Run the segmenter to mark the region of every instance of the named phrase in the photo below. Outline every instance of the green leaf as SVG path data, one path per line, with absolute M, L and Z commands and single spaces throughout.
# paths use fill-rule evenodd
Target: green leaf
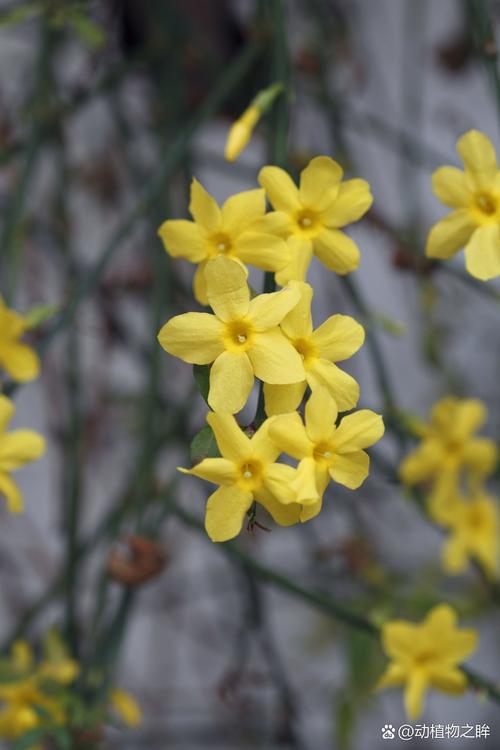
M 195 436 L 191 443 L 190 450 L 191 461 L 194 464 L 198 463 L 205 458 L 211 458 L 220 456 L 214 434 L 210 426 L 207 425 Z
M 79 37 L 81 41 L 89 47 L 96 49 L 101 48 L 104 44 L 106 40 L 104 31 L 100 25 L 99 25 L 86 15 L 78 10 L 74 10 L 72 13 L 70 22 L 75 32 Z
M 12 744 L 11 750 L 31 750 L 47 733 L 47 729 L 39 727 L 29 731 Z
M 26 323 L 29 329 L 37 328 L 53 317 L 59 311 L 60 307 L 57 303 L 50 305 L 39 305 L 32 308 L 28 311 L 24 317 Z
M 196 385 L 200 393 L 204 400 L 208 403 L 210 368 L 208 365 L 193 365 L 193 373 Z

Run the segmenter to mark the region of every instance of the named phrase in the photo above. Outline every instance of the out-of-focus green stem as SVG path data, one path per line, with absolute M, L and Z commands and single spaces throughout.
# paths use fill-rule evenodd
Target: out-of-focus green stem
M 287 576 L 258 562 L 232 542 L 217 545 L 217 549 L 230 558 L 238 560 L 260 580 L 277 588 L 284 592 L 301 600 L 343 624 L 363 631 L 376 638 L 380 638 L 380 628 L 364 616 L 350 610 L 327 594 L 306 588 L 298 584 Z M 469 668 L 461 667 L 468 678 L 469 684 L 472 688 L 480 690 L 484 695 L 495 702 L 500 703 L 500 686 Z M 169 503 L 172 514 L 181 520 L 184 524 L 206 536 L 203 523 L 179 506 L 170 498 Z
M 3 279 L 3 295 L 8 302 L 12 301 L 17 283 L 21 261 L 21 253 L 19 245 L 19 234 L 26 200 L 33 172 L 38 158 L 41 141 L 40 118 L 40 109 L 42 108 L 49 78 L 51 57 L 54 45 L 54 36 L 47 24 L 43 23 L 40 32 L 40 49 L 36 67 L 37 73 L 33 93 L 27 105 L 32 111 L 31 116 L 32 122 L 16 187 L 12 195 L 8 206 L 4 213 L 4 221 L 0 241 L 0 268 L 4 270 L 0 275 Z
M 147 185 L 142 196 L 125 219 L 114 232 L 101 253 L 98 259 L 81 278 L 64 308 L 44 337 L 41 348 L 45 349 L 54 337 L 71 323 L 80 304 L 94 289 L 102 276 L 114 254 L 133 230 L 140 219 L 147 214 L 163 191 L 172 172 L 184 157 L 194 135 L 202 124 L 217 111 L 222 103 L 248 71 L 257 58 L 260 48 L 257 42 L 251 41 L 234 61 L 225 71 L 196 113 L 179 132 L 176 138 L 161 160 L 159 168 Z
M 491 15 L 491 3 L 486 0 L 468 0 L 468 10 L 469 20 L 476 49 L 484 65 L 490 79 L 495 99 L 499 124 L 500 126 L 500 76 L 498 66 L 498 52 Z

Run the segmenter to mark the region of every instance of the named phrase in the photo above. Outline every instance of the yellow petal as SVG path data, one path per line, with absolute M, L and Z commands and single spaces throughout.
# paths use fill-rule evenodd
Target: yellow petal
M 266 419 L 251 438 L 251 449 L 252 455 L 266 464 L 275 462 L 281 452 L 272 439 L 269 433 L 269 429 L 271 421 L 272 420 Z
M 214 361 L 225 349 L 222 341 L 223 325 L 215 316 L 207 313 L 187 313 L 171 318 L 161 329 L 158 336 L 159 343 L 168 353 L 192 364 L 208 364 Z
M 267 416 L 271 416 L 293 412 L 298 408 L 303 398 L 307 385 L 306 380 L 302 382 L 286 385 L 278 385 L 264 384 L 264 391 L 265 411 Z
M 467 209 L 458 209 L 442 219 L 435 224 L 430 231 L 427 240 L 425 253 L 427 257 L 441 259 L 448 259 L 466 245 L 476 229 L 476 225 Z
M 335 455 L 329 470 L 330 477 L 335 481 L 351 489 L 356 489 L 362 485 L 369 473 L 369 456 L 363 451 L 356 451 L 345 455 Z
M 482 133 L 476 130 L 470 130 L 462 136 L 457 142 L 457 150 L 464 162 L 467 171 L 475 184 L 480 187 L 489 183 L 494 180 L 498 168 L 496 158 L 495 150 L 489 138 Z
M 221 223 L 221 213 L 219 207 L 214 199 L 194 177 L 191 184 L 191 198 L 189 208 L 190 212 L 196 223 L 208 232 L 212 233 L 218 230 Z
M 440 467 L 442 454 L 438 450 L 435 442 L 423 444 L 404 459 L 400 466 L 399 472 L 403 482 L 411 485 L 425 481 L 433 476 Z
M 41 435 L 29 430 L 20 430 L 0 436 L 0 472 L 9 472 L 19 468 L 28 462 L 36 460 L 42 455 L 45 449 L 45 441 Z
M 12 480 L 10 476 L 4 473 L 0 472 L 0 496 L 3 495 L 7 503 L 8 510 L 13 513 L 18 513 L 22 511 L 24 506 L 22 496 L 20 491 L 16 484 Z
M 206 261 L 202 261 L 197 268 L 193 280 L 193 290 L 195 298 L 200 304 L 206 306 L 209 304 L 208 300 L 206 282 L 205 275 Z
M 142 713 L 140 708 L 132 696 L 123 690 L 115 688 L 111 692 L 110 698 L 111 704 L 114 709 L 123 721 L 130 727 L 138 727 L 142 722 Z
M 336 431 L 333 440 L 336 450 L 345 453 L 368 447 L 372 445 L 380 439 L 384 433 L 384 424 L 381 416 L 369 410 L 361 410 L 357 412 L 344 417 Z
M 244 268 L 237 262 L 223 256 L 219 256 L 208 262 L 205 271 L 205 278 L 207 286 L 207 294 L 210 305 L 219 319 L 225 322 L 244 317 L 248 310 L 250 295 Z
M 312 454 L 313 447 L 307 435 L 300 416 L 296 411 L 292 413 L 280 415 L 270 420 L 269 431 L 270 437 L 283 452 L 298 460 Z
M 345 411 L 354 408 L 358 402 L 360 390 L 358 384 L 354 378 L 326 359 L 316 359 L 306 366 L 306 378 L 312 392 L 321 387 L 325 387 L 337 404 L 339 411 Z
M 249 358 L 245 352 L 236 353 L 224 351 L 214 362 L 210 371 L 210 388 L 208 398 L 208 403 L 214 411 L 233 413 L 240 411 L 246 403 L 254 383 L 254 372 Z
M 323 497 L 321 496 L 317 503 L 302 506 L 300 517 L 300 521 L 303 523 L 313 519 L 321 512 L 322 508 L 323 501 Z
M 265 214 L 265 192 L 263 188 L 258 188 L 234 194 L 226 200 L 221 209 L 222 223 L 225 232 L 231 235 L 237 235 L 249 228 L 249 224 L 254 220 Z
M 237 478 L 237 474 L 234 463 L 226 458 L 206 458 L 197 464 L 191 469 L 187 471 L 182 469 L 182 471 L 206 480 L 215 484 L 229 486 L 235 483 Z
M 311 240 L 297 235 L 292 235 L 287 241 L 290 256 L 290 260 L 275 276 L 277 283 L 283 286 L 290 282 L 291 280 L 302 281 L 306 278 L 311 261 L 313 252 L 313 245 Z
M 418 632 L 419 626 L 404 620 L 395 620 L 385 623 L 382 627 L 382 645 L 385 652 L 388 656 L 399 661 L 406 662 L 410 659 L 415 650 L 416 644 L 416 635 Z
M 457 535 L 451 535 L 443 547 L 442 554 L 442 562 L 444 570 L 451 574 L 456 574 L 461 573 L 466 569 L 468 562 L 467 550 L 462 536 Z
M 300 338 L 308 338 L 312 333 L 312 327 L 311 306 L 313 295 L 313 289 L 308 283 L 296 281 L 295 283 L 300 292 L 300 297 L 297 303 L 281 322 L 281 327 L 285 334 L 291 339 Z
M 500 275 L 500 233 L 498 225 L 486 225 L 476 229 L 472 235 L 465 248 L 465 258 L 467 271 L 476 278 L 483 281 L 487 281 Z
M 463 450 L 463 458 L 464 462 L 472 471 L 481 476 L 487 476 L 493 472 L 496 466 L 498 458 L 498 451 L 494 442 L 485 438 L 476 438 L 468 441 Z
M 255 126 L 263 113 L 255 106 L 249 106 L 243 113 L 233 124 L 230 129 L 227 137 L 224 154 L 226 161 L 234 162 L 246 147 L 251 138 Z
M 470 655 L 477 648 L 478 637 L 476 632 L 471 629 L 460 629 L 456 628 L 457 617 L 456 612 L 448 605 L 442 604 L 433 608 L 428 614 L 424 622 L 424 634 L 430 645 L 439 645 L 439 652 L 438 661 L 453 664 L 457 664 Z
M 294 479 L 296 471 L 287 465 L 274 463 L 267 467 L 263 482 L 264 488 L 279 502 L 286 505 L 298 502 L 298 498 L 295 489 Z
M 470 436 L 482 426 L 486 420 L 487 414 L 486 408 L 484 403 L 477 399 L 463 399 L 461 400 L 453 400 L 451 403 L 452 409 L 449 413 L 447 424 L 443 425 L 443 430 L 449 429 L 452 438 L 458 441 L 463 440 Z M 439 404 L 432 411 L 433 417 L 441 418 L 438 410 Z M 446 407 L 446 400 L 442 400 L 441 404 L 445 411 Z
M 28 346 L 17 342 L 10 342 L 0 343 L 0 363 L 13 380 L 21 382 L 26 382 L 34 379 L 39 376 L 40 364 L 38 356 L 34 350 Z
M 230 487 L 221 487 L 208 498 L 205 519 L 205 527 L 208 535 L 213 542 L 224 542 L 238 535 L 242 527 L 245 516 L 253 501 L 252 493 L 243 491 L 235 486 Z
M 283 526 L 289 526 L 299 522 L 301 510 L 301 506 L 295 503 L 285 504 L 279 501 L 265 486 L 261 486 L 255 493 L 255 497 L 271 516 L 276 523 Z M 284 467 L 290 470 L 290 476 L 294 474 L 294 470 L 290 467 Z
M 344 275 L 358 268 L 360 260 L 360 253 L 358 248 L 353 240 L 341 231 L 334 229 L 324 229 L 321 233 L 314 238 L 314 253 L 323 264 L 330 270 L 342 275 Z
M 281 323 L 283 319 L 298 302 L 300 298 L 300 287 L 291 281 L 290 285 L 278 292 L 262 294 L 251 300 L 248 309 L 247 318 L 252 324 L 257 331 L 266 331 L 271 328 L 275 328 Z
M 362 179 L 354 179 L 343 182 L 340 186 L 338 193 L 333 205 L 325 211 L 321 213 L 321 218 L 325 225 L 331 228 L 336 229 L 357 221 L 366 213 L 373 203 L 373 199 L 368 182 Z
M 423 670 L 415 670 L 410 675 L 404 693 L 404 700 L 406 712 L 409 719 L 413 721 L 421 715 L 424 703 L 424 696 L 428 686 L 426 675 Z
M 219 450 L 222 456 L 234 463 L 238 463 L 251 455 L 251 442 L 249 438 L 241 429 L 233 416 L 228 413 L 219 413 L 209 412 L 206 419 L 211 428 L 214 433 Z
M 471 195 L 464 172 L 457 168 L 449 166 L 443 166 L 435 171 L 432 176 L 432 185 L 433 191 L 437 198 L 445 205 L 454 208 L 460 208 L 465 207 L 470 203 Z
M 463 693 L 467 684 L 467 680 L 465 674 L 457 668 L 444 668 L 432 667 L 429 671 L 429 680 L 432 686 L 446 693 L 453 695 L 458 695 Z
M 249 228 L 249 231 L 267 234 L 275 235 L 286 239 L 290 233 L 291 219 L 287 213 L 280 211 L 271 211 L 253 220 Z
M 305 378 L 305 373 L 301 357 L 278 327 L 263 333 L 257 333 L 253 335 L 251 344 L 248 350 L 248 355 L 250 359 L 256 376 L 264 382 L 274 384 L 284 384 L 302 382 Z
M 299 194 L 302 205 L 313 209 L 319 211 L 330 206 L 337 196 L 340 181 L 343 175 L 343 171 L 341 166 L 331 158 L 326 156 L 319 156 L 312 159 L 306 168 L 302 170 L 300 177 L 300 187 Z
M 194 263 L 198 263 L 205 258 L 207 254 L 206 245 L 206 235 L 199 225 L 193 222 L 185 220 L 167 220 L 159 228 L 158 233 L 163 243 L 168 254 L 175 258 L 180 257 L 184 258 Z
M 378 681 L 376 686 L 376 690 L 392 687 L 400 686 L 406 682 L 407 675 L 407 671 L 400 663 L 390 663 L 387 667 L 386 671 Z
M 301 206 L 298 189 L 289 175 L 281 168 L 274 166 L 266 166 L 260 170 L 258 178 L 259 183 L 265 190 L 271 204 L 275 210 L 282 211 L 289 213 L 300 210 Z
M 15 410 L 14 404 L 9 398 L 2 394 L 0 394 L 0 433 L 4 432 L 12 418 L 14 414 Z
M 290 260 L 290 251 L 287 243 L 283 238 L 269 234 L 252 231 L 246 231 L 234 243 L 236 253 L 242 262 L 250 264 L 265 271 L 275 272 L 280 270 L 286 266 Z
M 296 499 L 301 505 L 312 505 L 316 506 L 320 498 L 320 494 L 316 482 L 316 463 L 313 457 L 305 457 L 300 462 L 297 468 L 295 478 L 292 485 Z
M 337 418 L 338 412 L 337 404 L 331 396 L 326 388 L 318 387 L 313 391 L 308 400 L 305 407 L 305 417 L 306 431 L 309 438 L 313 443 L 318 443 L 324 441 L 328 441 L 331 437 L 335 429 L 335 423 Z
M 322 358 L 336 362 L 344 360 L 350 357 L 357 352 L 364 342 L 365 334 L 363 327 L 355 320 L 349 316 L 337 314 L 330 317 L 313 332 L 312 336 L 312 340 L 319 350 Z

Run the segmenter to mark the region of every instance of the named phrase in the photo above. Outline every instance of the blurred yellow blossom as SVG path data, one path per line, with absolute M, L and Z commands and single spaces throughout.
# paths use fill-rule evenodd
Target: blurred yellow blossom
M 465 246 L 465 260 L 467 271 L 473 276 L 484 281 L 500 275 L 500 173 L 493 144 L 484 134 L 476 130 L 470 130 L 457 141 L 457 150 L 464 163 L 465 171 L 446 165 L 434 172 L 432 180 L 434 193 L 443 204 L 452 208 L 452 212 L 438 222 L 429 232 L 425 254 L 430 258 L 449 259 Z
M 14 381 L 24 382 L 32 380 L 39 376 L 40 367 L 38 355 L 33 349 L 20 341 L 22 337 L 29 327 L 27 320 L 13 310 L 8 308 L 0 296 L 0 365 Z
M 215 411 L 238 412 L 245 406 L 256 376 L 266 383 L 288 384 L 303 381 L 305 376 L 302 359 L 278 326 L 286 315 L 297 303 L 300 297 L 299 287 L 294 284 L 278 292 L 259 295 L 251 300 L 245 273 L 239 264 L 227 258 L 221 257 L 210 262 L 206 269 L 208 299 L 215 314 L 193 312 L 175 316 L 164 325 L 158 336 L 161 346 L 169 353 L 191 364 L 213 364 L 210 371 L 210 388 L 207 402 Z
M 446 519 L 448 515 L 448 505 L 452 504 L 464 478 L 473 484 L 488 475 L 494 470 L 497 459 L 497 448 L 493 441 L 486 438 L 475 437 L 474 433 L 481 427 L 486 418 L 486 408 L 481 401 L 473 399 L 460 399 L 453 397 L 447 397 L 434 404 L 429 425 L 420 427 L 422 440 L 419 446 L 404 459 L 400 467 L 400 476 L 405 484 L 412 485 L 429 482 L 431 486 L 430 503 L 430 510 L 435 520 Z
M 457 666 L 476 649 L 478 637 L 473 629 L 458 629 L 456 625 L 456 615 L 452 608 L 447 605 L 438 605 L 429 612 L 422 623 L 417 624 L 402 620 L 388 621 L 382 628 L 382 643 L 385 653 L 391 660 L 378 685 L 379 689 L 405 685 L 404 696 L 405 707 L 409 720 L 416 720 L 422 712 L 425 692 L 431 687 L 452 694 L 461 694 L 466 686 L 466 676 Z
M 116 712 L 125 724 L 131 727 L 138 727 L 142 722 L 142 712 L 139 706 L 133 697 L 127 692 L 122 689 L 115 688 L 111 691 L 110 698 L 110 702 L 112 707 Z
M 295 495 L 291 487 L 296 472 L 292 467 L 276 463 L 280 450 L 269 436 L 269 426 L 270 420 L 266 420 L 253 436 L 249 437 L 238 425 L 234 417 L 228 414 L 208 413 L 207 421 L 214 433 L 221 457 L 204 459 L 190 470 L 180 469 L 183 473 L 191 474 L 221 486 L 208 499 L 205 520 L 206 531 L 213 542 L 221 542 L 233 538 L 240 532 L 245 516 L 255 500 L 263 505 L 277 523 L 284 525 L 291 525 L 299 521 L 300 508 L 294 501 Z
M 5 497 L 10 512 L 20 512 L 23 508 L 23 502 L 21 492 L 11 477 L 11 472 L 21 468 L 24 464 L 37 459 L 42 455 L 45 449 L 45 442 L 42 436 L 30 430 L 19 430 L 7 433 L 6 429 L 15 411 L 13 403 L 5 396 L 0 394 L 0 494 Z
M 289 248 L 280 235 L 284 224 L 282 217 L 273 213 L 265 213 L 265 192 L 261 189 L 250 190 L 234 195 L 227 199 L 221 208 L 196 179 L 192 180 L 191 191 L 190 212 L 194 220 L 167 220 L 160 227 L 159 234 L 168 253 L 173 257 L 180 257 L 199 265 L 193 281 L 196 300 L 205 306 L 208 302 L 205 275 L 205 268 L 208 261 L 219 256 L 225 256 L 239 262 L 247 275 L 245 264 L 251 264 L 266 271 L 278 271 L 288 263 L 290 256 Z
M 286 385 L 274 385 L 266 384 L 264 388 L 266 412 L 269 416 L 294 411 L 302 401 L 307 385 L 313 390 L 320 386 L 325 386 L 335 400 L 340 411 L 344 411 L 355 407 L 359 398 L 359 387 L 356 381 L 334 363 L 350 358 L 362 346 L 364 339 L 364 328 L 351 317 L 337 314 L 330 317 L 314 330 L 311 315 L 311 303 L 314 289 L 308 284 L 300 282 L 301 297 L 299 302 L 286 316 L 281 323 L 281 328 L 303 359 L 306 380 L 296 384 Z
M 299 520 L 304 521 L 317 515 L 321 511 L 323 494 L 330 479 L 351 489 L 356 489 L 363 483 L 369 473 L 369 456 L 363 449 L 372 445 L 380 439 L 384 432 L 384 424 L 381 416 L 369 410 L 362 410 L 345 416 L 337 427 L 338 409 L 336 403 L 324 387 L 318 387 L 312 393 L 305 406 L 305 425 L 297 412 L 275 416 L 270 419 L 269 434 L 280 450 L 298 460 L 297 474 L 291 486 L 296 494 L 296 501 L 304 506 Z
M 339 164 L 327 156 L 319 156 L 312 159 L 307 167 L 301 172 L 299 189 L 284 170 L 275 166 L 266 166 L 259 172 L 259 182 L 265 189 L 271 204 L 276 211 L 286 215 L 288 243 L 291 255 L 290 262 L 276 273 L 276 280 L 281 286 L 292 280 L 305 280 L 313 252 L 327 268 L 339 274 L 345 274 L 356 269 L 360 261 L 360 254 L 355 242 L 339 229 L 344 226 L 360 219 L 370 207 L 373 201 L 368 183 L 360 178 L 342 182 L 343 170 Z
M 449 574 L 457 574 L 465 571 L 470 560 L 476 560 L 488 575 L 494 577 L 497 571 L 499 539 L 498 510 L 496 501 L 482 490 L 475 493 L 470 499 L 461 497 L 455 498 L 448 520 L 445 524 L 449 529 L 450 534 L 443 548 L 443 567 Z

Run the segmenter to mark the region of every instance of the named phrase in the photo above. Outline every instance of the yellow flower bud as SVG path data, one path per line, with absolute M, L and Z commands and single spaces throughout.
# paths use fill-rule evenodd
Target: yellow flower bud
M 250 106 L 239 119 L 234 122 L 230 129 L 226 143 L 225 150 L 225 159 L 231 162 L 235 161 L 247 145 L 252 135 L 254 129 L 262 113 L 254 106 Z

